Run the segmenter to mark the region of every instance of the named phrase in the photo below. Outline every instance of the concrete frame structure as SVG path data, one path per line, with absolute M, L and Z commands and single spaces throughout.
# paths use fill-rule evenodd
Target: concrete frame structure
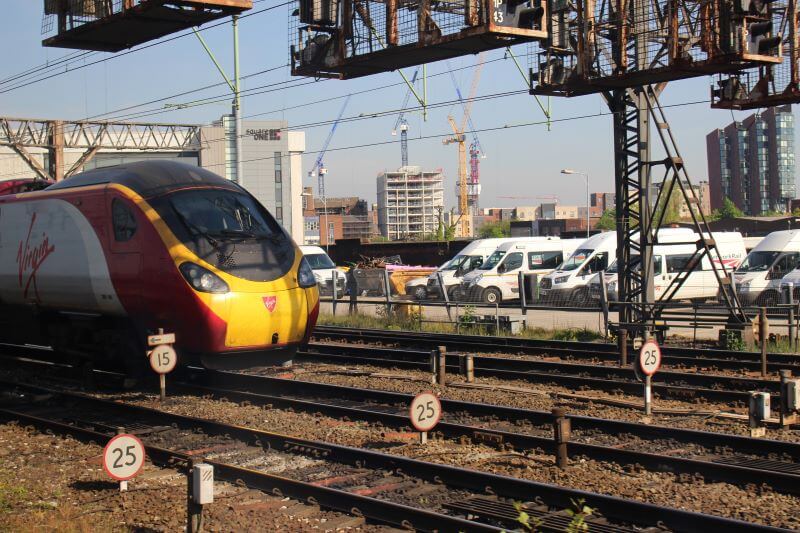
M 402 167 L 394 172 L 383 172 L 377 178 L 378 224 L 381 234 L 390 240 L 411 239 L 419 239 L 436 232 L 439 224 L 439 215 L 444 209 L 444 178 L 441 170 L 427 172 L 418 166 Z

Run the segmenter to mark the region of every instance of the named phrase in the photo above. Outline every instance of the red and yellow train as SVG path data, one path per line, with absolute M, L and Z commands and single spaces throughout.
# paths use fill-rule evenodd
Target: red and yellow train
M 176 333 L 176 349 L 184 362 L 196 361 L 214 369 L 289 363 L 299 345 L 307 342 L 318 316 L 319 298 L 313 273 L 294 241 L 261 204 L 240 186 L 201 168 L 174 162 L 142 162 L 84 172 L 40 191 L 0 196 L 0 342 L 47 344 L 63 355 L 124 362 L 133 370 L 145 360 L 145 338 L 159 328 Z

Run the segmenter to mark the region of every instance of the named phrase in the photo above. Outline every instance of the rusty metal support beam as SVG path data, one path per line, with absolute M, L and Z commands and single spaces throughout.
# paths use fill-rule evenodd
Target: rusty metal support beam
M 100 146 L 95 146 L 82 154 L 81 156 L 64 175 L 65 179 L 82 170 L 85 165 L 93 159 L 100 149 Z
M 21 145 L 9 145 L 37 175 L 39 178 L 47 180 L 52 178 L 51 177 L 46 169 Z
M 49 168 L 49 175 L 56 181 L 61 181 L 64 177 L 64 122 L 57 120 L 52 122 L 50 133 L 48 140 Z
M 97 146 L 101 148 L 172 151 L 199 149 L 199 141 L 200 125 L 176 124 L 119 123 L 96 121 L 59 121 L 21 118 L 0 117 L 0 146 L 20 145 L 27 147 L 49 148 L 54 145 L 52 140 L 63 138 L 63 147 L 88 149 Z M 57 123 L 60 123 L 59 132 L 55 131 Z

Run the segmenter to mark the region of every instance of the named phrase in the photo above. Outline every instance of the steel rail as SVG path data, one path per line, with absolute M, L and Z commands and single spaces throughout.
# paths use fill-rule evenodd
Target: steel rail
M 229 464 L 219 461 L 207 459 L 203 461 L 213 466 L 215 478 L 234 484 L 242 483 L 249 488 L 284 497 L 288 497 L 310 504 L 352 515 L 359 515 L 377 522 L 415 530 L 435 532 L 443 529 L 449 531 L 499 532 L 503 529 L 453 516 L 440 514 L 418 508 L 360 495 Z M 114 434 L 107 434 L 7 408 L 0 408 L 0 418 L 9 421 L 15 420 L 54 432 L 75 437 L 85 442 L 99 443 L 111 438 Z M 191 458 L 188 454 L 143 443 L 148 457 L 154 463 L 167 468 L 174 468 L 176 462 L 188 465 Z
M 434 347 L 441 345 L 453 350 L 493 352 L 502 351 L 540 355 L 544 354 L 569 358 L 619 362 L 619 350 L 615 344 L 592 342 L 530 339 L 498 336 L 485 336 L 389 330 L 358 329 L 335 326 L 316 326 L 313 338 L 320 339 L 329 338 L 333 339 L 404 343 L 411 345 Z M 677 365 L 692 366 L 705 365 L 734 370 L 761 370 L 761 353 L 713 349 L 704 349 L 670 346 L 662 346 L 663 361 L 666 366 Z M 781 369 L 795 370 L 800 375 L 800 354 L 767 353 L 768 370 L 775 372 Z
M 331 461 L 368 468 L 379 468 L 396 471 L 422 479 L 476 492 L 492 494 L 523 501 L 537 498 L 551 506 L 567 509 L 577 500 L 582 499 L 585 504 L 600 510 L 604 517 L 639 525 L 665 526 L 673 530 L 705 533 L 710 529 L 730 532 L 749 531 L 785 531 L 783 529 L 698 513 L 574 489 L 424 461 L 341 445 L 304 439 L 193 417 L 179 415 L 117 401 L 104 400 L 78 393 L 54 390 L 39 386 L 24 385 L 25 389 L 72 399 L 95 407 L 121 412 L 131 416 L 141 416 L 163 421 L 165 425 L 175 424 L 179 427 L 198 428 L 207 434 L 224 435 L 246 443 L 303 453 L 313 452 L 315 456 L 321 455 Z M 0 386 L 19 387 L 19 383 L 0 380 Z M 14 417 L 14 410 L 0 409 L 4 415 Z
M 752 484 L 755 478 L 782 493 L 800 494 L 800 475 L 762 468 L 758 469 L 691 458 L 685 458 L 570 441 L 569 446 L 570 455 L 580 455 L 599 461 L 615 462 L 622 465 L 638 464 L 650 470 L 674 473 L 699 474 L 705 478 L 740 485 Z M 395 414 L 405 408 L 397 409 L 395 413 L 387 412 L 375 406 L 359 407 L 329 403 L 331 398 L 315 398 L 307 394 L 302 398 L 279 396 L 265 392 L 258 393 L 181 383 L 172 387 L 179 392 L 197 395 L 210 395 L 239 403 L 248 403 L 262 406 L 267 405 L 298 410 L 316 414 L 374 422 L 415 431 L 411 425 L 407 414 Z M 543 437 L 453 422 L 441 421 L 435 430 L 450 438 L 466 437 L 486 443 L 501 443 L 510 445 L 517 449 L 533 450 L 539 448 L 550 454 L 555 454 L 557 448 L 552 438 Z
M 632 369 L 612 366 L 570 362 L 558 362 L 504 357 L 491 355 L 477 355 L 473 357 L 476 368 L 525 371 L 533 369 L 555 369 L 564 368 L 579 373 L 583 373 L 599 377 L 613 376 L 617 378 L 634 378 Z M 675 381 L 692 385 L 724 385 L 727 389 L 751 390 L 755 388 L 772 392 L 779 392 L 779 381 L 759 378 L 696 373 L 662 369 L 654 376 L 654 381 Z M 355 345 L 336 345 L 316 342 L 310 344 L 306 351 L 336 353 L 345 353 L 352 351 L 379 355 L 386 358 L 403 357 L 411 361 L 429 357 L 430 351 Z M 453 352 L 448 364 L 458 365 L 458 356 L 465 352 Z
M 506 379 L 519 379 L 538 383 L 549 382 L 569 387 L 589 386 L 594 389 L 610 391 L 618 390 L 631 394 L 641 394 L 642 386 L 636 379 L 633 369 L 607 366 L 483 356 L 473 356 L 475 374 Z M 654 376 L 653 391 L 664 397 L 683 399 L 705 398 L 712 401 L 746 403 L 749 399 L 749 391 L 756 390 L 769 392 L 779 398 L 779 381 L 689 373 L 662 371 Z M 399 367 L 423 370 L 430 368 L 430 352 L 369 347 L 356 345 L 343 346 L 314 343 L 306 350 L 298 352 L 297 358 L 349 363 Z M 448 353 L 446 359 L 448 370 L 458 373 L 459 354 Z M 740 390 L 717 388 L 721 386 L 735 387 Z
M 360 403 L 373 402 L 384 404 L 408 405 L 414 395 L 404 393 L 337 385 L 294 379 L 286 379 L 254 374 L 229 372 L 190 368 L 185 385 L 224 388 L 232 392 L 280 394 L 298 396 L 334 397 Z M 785 455 L 800 463 L 800 444 L 784 441 L 751 438 L 732 434 L 637 423 L 582 415 L 569 415 L 573 428 L 586 431 L 600 431 L 611 435 L 630 434 L 646 439 L 669 440 L 698 444 L 708 447 L 722 446 L 743 454 L 766 455 L 772 454 Z M 514 422 L 522 421 L 539 426 L 552 423 L 551 412 L 441 398 L 441 403 L 448 413 L 462 412 L 470 416 L 502 418 Z M 80 377 L 80 369 L 58 362 L 52 357 L 48 357 L 49 349 L 26 347 L 24 359 L 0 355 L 15 366 L 30 365 L 35 369 L 40 369 L 43 364 L 58 368 L 62 376 L 70 371 L 75 380 Z M 108 381 L 122 377 L 100 370 L 94 371 Z
M 737 453 L 767 456 L 771 454 L 782 455 L 800 462 L 800 445 L 792 442 L 753 438 L 729 434 L 607 419 L 582 415 L 569 415 L 573 430 L 596 431 L 614 435 L 631 434 L 645 439 L 666 440 L 700 444 L 713 449 L 718 446 L 729 448 Z M 201 376 L 191 384 L 228 389 L 234 391 L 260 393 L 267 390 L 272 394 L 314 395 L 320 397 L 334 397 L 363 403 L 369 401 L 385 404 L 408 405 L 415 395 L 403 393 L 328 384 L 308 381 L 220 371 L 198 370 L 195 376 Z M 553 417 L 550 412 L 440 398 L 445 414 L 462 412 L 475 417 L 492 417 L 515 421 L 525 421 L 536 426 L 550 425 Z

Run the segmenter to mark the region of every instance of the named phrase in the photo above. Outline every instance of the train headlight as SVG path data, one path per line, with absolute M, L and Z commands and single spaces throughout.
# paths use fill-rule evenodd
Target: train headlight
M 308 288 L 312 287 L 316 285 L 316 279 L 313 271 L 310 266 L 305 257 L 303 257 L 300 262 L 300 265 L 298 271 L 298 283 L 301 288 Z
M 209 270 L 194 263 L 187 262 L 182 264 L 179 268 L 182 274 L 194 289 L 201 292 L 216 293 L 228 293 L 230 290 L 226 282 Z

